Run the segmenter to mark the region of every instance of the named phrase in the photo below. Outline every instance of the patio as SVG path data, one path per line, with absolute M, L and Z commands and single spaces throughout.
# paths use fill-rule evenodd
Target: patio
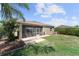
M 45 40 L 45 39 L 41 37 L 46 37 L 51 35 L 40 35 L 42 36 L 38 35 L 36 36 L 26 38 L 22 38 L 22 42 L 23 40 L 26 44 L 29 43 L 38 43 Z

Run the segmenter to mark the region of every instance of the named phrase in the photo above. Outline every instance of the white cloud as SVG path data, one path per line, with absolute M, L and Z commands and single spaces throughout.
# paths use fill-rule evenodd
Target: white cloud
M 71 16 L 71 20 L 70 25 L 75 26 L 75 25 L 79 25 L 79 24 L 78 20 L 76 16 L 73 16 L 72 18 Z
M 78 18 L 75 16 L 73 16 L 72 19 L 75 20 Z
M 79 25 L 79 19 L 78 21 L 77 17 L 70 17 L 73 19 L 68 21 L 68 17 L 64 17 L 66 18 L 53 18 L 48 20 L 47 24 L 48 24 L 52 25 L 56 27 L 60 25 L 64 25 L 73 26 Z
M 44 14 L 40 15 L 41 17 L 46 18 L 51 17 L 51 15 L 44 15 L 46 14 L 42 15 Z
M 56 27 L 60 25 L 67 25 L 67 20 L 60 18 L 61 19 L 58 18 L 54 18 L 52 19 L 48 22 L 51 26 L 52 25 Z
M 72 21 L 71 20 L 71 24 L 72 26 L 79 25 L 78 21 L 74 21 L 76 20 Z
M 55 4 L 36 4 L 36 14 L 35 12 L 36 15 L 39 14 L 44 16 L 44 14 L 47 18 L 47 16 L 50 17 L 48 16 L 56 13 L 65 14 L 66 14 L 66 12 L 62 7 Z
M 44 10 L 43 10 L 45 7 L 45 5 L 41 3 L 42 4 L 38 4 L 36 5 L 36 9 L 37 13 L 43 13 Z
M 55 13 L 59 13 L 66 14 L 66 13 L 63 8 L 60 8 L 62 7 L 55 5 L 51 5 L 53 6 L 49 6 L 48 11 L 48 13 L 52 14 Z
M 79 24 L 78 20 L 73 20 L 70 22 L 72 26 L 79 25 Z

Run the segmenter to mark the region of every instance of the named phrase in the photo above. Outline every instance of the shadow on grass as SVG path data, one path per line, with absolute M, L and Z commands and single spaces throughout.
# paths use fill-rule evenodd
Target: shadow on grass
M 40 54 L 44 55 L 42 54 L 48 54 L 55 51 L 55 49 L 51 46 L 45 46 L 47 45 L 43 46 L 39 46 L 35 44 L 30 44 L 26 45 L 26 47 L 22 49 L 16 51 L 5 55 L 10 56 L 25 56 L 32 55 L 30 56 L 35 55 L 42 55 Z

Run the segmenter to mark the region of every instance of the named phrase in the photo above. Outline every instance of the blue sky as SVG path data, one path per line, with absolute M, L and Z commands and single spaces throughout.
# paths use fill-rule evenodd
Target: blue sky
M 38 3 L 31 3 L 30 2 L 29 7 L 31 9 L 27 10 L 24 8 L 19 8 L 19 9 L 23 14 L 26 20 L 36 21 L 48 24 L 55 26 L 63 25 L 67 25 L 72 26 L 79 25 L 79 4 L 75 3 L 68 3 L 70 4 L 66 3 L 59 3 L 57 4 L 53 3 L 55 4 L 51 3 L 47 3 L 49 4 L 45 3 L 45 5 L 43 2 L 42 4 Z

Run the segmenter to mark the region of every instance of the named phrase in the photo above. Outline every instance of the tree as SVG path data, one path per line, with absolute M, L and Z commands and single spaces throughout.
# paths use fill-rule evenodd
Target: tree
M 8 20 L 8 19 L 12 19 L 13 17 L 13 15 L 17 15 L 20 16 L 24 21 L 25 19 L 23 15 L 22 12 L 16 9 L 18 7 L 13 6 L 16 4 L 3 3 L 1 5 L 1 17 Z M 29 9 L 29 5 L 26 3 L 27 4 L 19 3 L 17 4 L 16 5 L 16 6 L 23 7 L 27 9 L 28 11 Z

